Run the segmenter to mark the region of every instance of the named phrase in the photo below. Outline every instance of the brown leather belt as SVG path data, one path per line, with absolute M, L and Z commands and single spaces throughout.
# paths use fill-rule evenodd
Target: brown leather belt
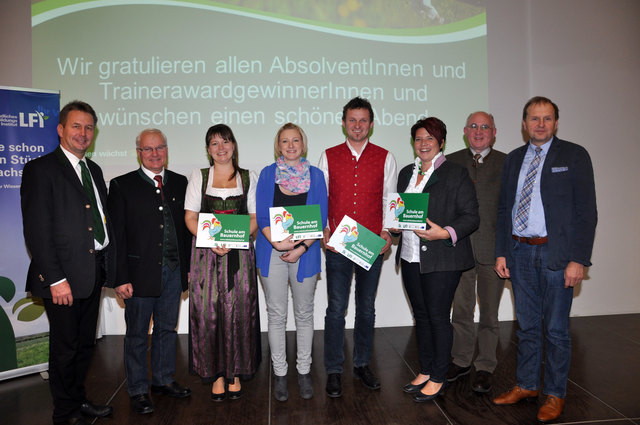
M 522 237 L 514 235 L 512 235 L 512 239 L 513 239 L 519 242 L 524 243 L 531 245 L 539 245 L 544 244 L 548 242 L 548 237 Z

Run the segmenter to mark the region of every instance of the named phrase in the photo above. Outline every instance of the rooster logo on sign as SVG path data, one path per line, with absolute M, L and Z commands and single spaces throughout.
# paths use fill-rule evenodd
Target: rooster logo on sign
M 209 229 L 209 240 L 215 240 L 215 235 L 221 231 L 221 224 L 219 220 L 214 216 L 211 221 L 209 220 L 205 220 L 202 224 L 202 230 Z
M 345 225 L 341 228 L 340 233 L 345 233 L 342 244 L 345 247 L 347 243 L 351 243 L 356 241 L 358 237 L 357 224 L 352 227 L 348 225 Z
M 285 233 L 289 233 L 288 228 L 292 225 L 294 221 L 293 217 L 288 211 L 284 210 L 283 210 L 282 214 L 277 214 L 274 216 L 274 220 L 275 224 L 282 223 L 282 226 Z
M 392 200 L 389 205 L 390 207 L 390 211 L 395 209 L 395 213 L 394 211 L 395 216 L 394 220 L 398 222 L 398 218 L 405 208 L 404 201 L 399 196 L 396 201 Z

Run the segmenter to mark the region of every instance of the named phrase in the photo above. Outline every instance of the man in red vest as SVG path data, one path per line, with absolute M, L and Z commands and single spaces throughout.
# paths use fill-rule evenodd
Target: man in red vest
M 387 193 L 396 191 L 397 167 L 393 155 L 385 149 L 370 143 L 368 137 L 373 127 L 374 112 L 368 100 L 356 97 L 344 105 L 342 121 L 348 138 L 344 143 L 328 149 L 321 155 L 319 167 L 325 174 L 329 201 L 328 226 L 324 232 L 324 244 L 326 248 L 326 263 L 328 302 L 325 318 L 324 345 L 324 364 L 328 376 L 326 391 L 329 397 L 338 397 L 342 395 L 341 375 L 343 371 L 345 314 L 348 306 L 352 277 L 355 271 L 356 287 L 355 291 L 356 307 L 353 360 L 354 374 L 367 387 L 375 390 L 380 388 L 380 383 L 369 367 L 372 346 L 375 315 L 375 299 L 384 253 L 391 247 L 391 236 L 383 227 L 383 206 Z M 345 214 L 385 239 L 386 243 L 371 268 L 367 271 L 327 246 L 327 242 Z

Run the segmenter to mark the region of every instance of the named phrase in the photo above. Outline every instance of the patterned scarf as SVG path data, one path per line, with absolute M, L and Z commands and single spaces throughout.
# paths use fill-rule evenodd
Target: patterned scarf
M 295 166 L 291 166 L 285 163 L 282 155 L 276 160 L 276 170 L 275 183 L 296 194 L 299 194 L 308 192 L 310 188 L 310 164 L 305 158 L 301 158 L 299 163 Z

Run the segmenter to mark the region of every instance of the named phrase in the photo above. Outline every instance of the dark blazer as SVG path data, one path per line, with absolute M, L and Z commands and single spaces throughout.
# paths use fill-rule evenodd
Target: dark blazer
M 59 147 L 51 153 L 29 162 L 24 166 L 21 189 L 21 204 L 23 217 L 25 241 L 32 258 L 27 277 L 26 290 L 38 297 L 51 298 L 50 288 L 51 284 L 66 278 L 70 286 L 74 298 L 82 299 L 89 297 L 93 290 L 95 282 L 93 217 L 89 206 L 90 202 L 78 176 L 63 151 Z M 87 158 L 87 164 L 100 197 L 104 212 L 107 218 L 107 230 L 110 241 L 106 248 L 106 284 L 112 281 L 115 267 L 115 246 L 110 218 L 107 211 L 107 190 L 100 167 Z
M 548 239 L 548 267 L 553 270 L 564 269 L 571 260 L 589 267 L 597 220 L 597 213 L 594 178 L 592 164 L 588 153 L 582 146 L 554 137 L 544 162 L 541 174 L 540 187 Z M 529 143 L 511 152 L 506 158 L 502 178 L 502 185 L 498 213 L 496 240 L 496 257 L 506 257 L 507 268 L 513 266 L 512 211 L 515 201 L 519 174 Z
M 457 237 L 457 242 L 454 247 L 450 240 L 420 241 L 420 273 L 427 273 L 437 271 L 445 271 L 466 270 L 475 266 L 469 235 L 478 227 L 480 220 L 478 213 L 478 204 L 474 187 L 467 171 L 461 166 L 445 159 L 434 171 L 424 188 L 422 193 L 429 193 L 428 218 L 433 222 L 443 227 L 450 226 L 455 230 Z M 399 171 L 397 189 L 400 194 L 405 191 L 411 178 L 414 164 L 410 164 Z M 400 239 L 399 247 L 396 253 L 396 263 L 400 263 L 402 243 Z
M 475 187 L 479 208 L 480 223 L 478 229 L 470 235 L 476 263 L 488 265 L 495 265 L 495 241 L 497 214 L 501 183 L 503 164 L 506 157 L 505 153 L 492 149 L 476 168 L 471 149 L 467 148 L 447 155 L 448 160 L 463 166 L 468 170 Z
M 108 203 L 108 208 L 114 224 L 116 242 L 118 249 L 115 286 L 131 283 L 134 291 L 134 296 L 148 297 L 161 295 L 162 286 L 162 270 L 164 231 L 163 205 L 160 190 L 155 187 L 155 183 L 148 178 L 141 169 L 139 169 L 113 179 L 110 184 Z M 182 287 L 185 291 L 188 286 L 187 278 L 189 269 L 191 234 L 186 227 L 184 217 L 184 202 L 187 183 L 186 177 L 165 169 L 163 188 L 165 199 L 169 207 L 176 233 L 180 266 Z

